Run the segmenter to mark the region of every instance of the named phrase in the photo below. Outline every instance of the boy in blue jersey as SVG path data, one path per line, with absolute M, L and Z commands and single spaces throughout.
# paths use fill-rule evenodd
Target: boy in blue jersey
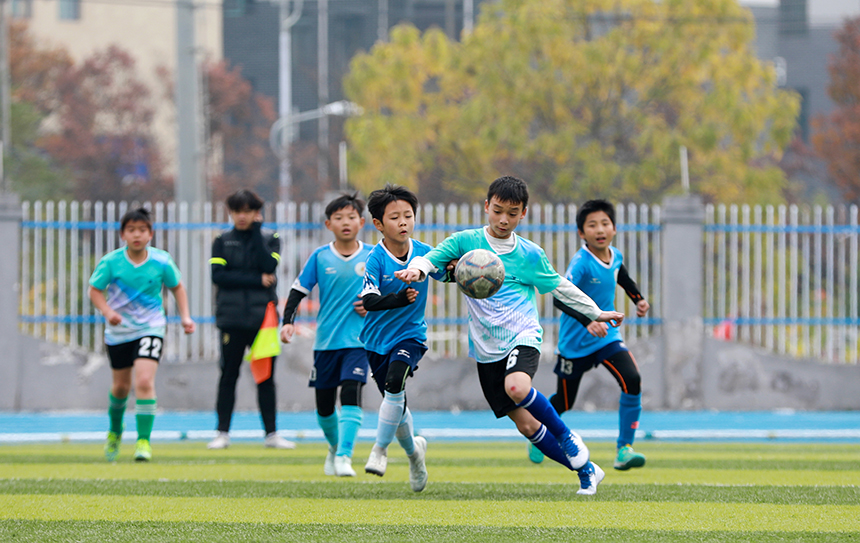
M 126 246 L 107 254 L 101 259 L 90 277 L 89 298 L 106 320 L 105 341 L 112 370 L 112 385 L 109 394 L 109 414 L 110 426 L 104 451 L 107 461 L 115 461 L 118 455 L 124 426 L 123 421 L 128 395 L 131 389 L 133 371 L 135 384 L 137 441 L 133 458 L 137 461 L 150 461 L 152 454 L 150 439 L 156 411 L 155 376 L 162 353 L 167 321 L 161 291 L 165 286 L 173 292 L 179 311 L 184 332 L 189 335 L 195 331 L 195 324 L 190 316 L 186 291 L 180 279 L 180 273 L 168 252 L 147 246 L 152 238 L 152 223 L 149 212 L 144 207 L 124 213 L 120 223 L 120 235 Z
M 558 376 L 557 393 L 550 397 L 550 402 L 559 414 L 570 409 L 574 403 L 583 374 L 598 365 L 606 367 L 617 381 L 621 389 L 619 405 L 619 434 L 614 468 L 620 470 L 644 466 L 645 456 L 635 452 L 632 447 L 641 411 L 641 377 L 635 360 L 628 350 L 618 329 L 607 327 L 605 323 L 590 321 L 577 311 L 556 301 L 554 305 L 565 313 L 561 318 L 555 372 Z M 589 200 L 579 209 L 576 219 L 579 236 L 586 244 L 573 256 L 565 277 L 579 287 L 602 307 L 615 307 L 616 284 L 620 285 L 636 304 L 637 316 L 644 317 L 650 307 L 624 266 L 622 253 L 611 245 L 616 233 L 615 210 L 611 203 L 604 200 Z M 529 457 L 534 462 L 541 462 L 543 455 L 530 445 Z
M 408 284 L 424 279 L 428 273 L 445 267 L 471 250 L 481 248 L 496 253 L 505 265 L 506 276 L 502 288 L 492 297 L 485 299 L 466 298 L 469 314 L 469 353 L 478 363 L 478 373 L 484 395 L 497 417 L 508 416 L 516 425 L 518 430 L 548 456 L 571 470 L 577 471 L 580 481 L 579 494 L 593 495 L 604 474 L 600 467 L 590 461 L 588 450 L 579 435 L 569 429 L 546 398 L 531 385 L 538 366 L 542 334 L 536 302 L 535 289 L 542 293 L 550 292 L 566 304 L 575 308 L 590 320 L 620 324 L 624 314 L 613 311 L 603 311 L 587 296 L 556 272 L 539 246 L 516 235 L 514 230 L 526 212 L 529 194 L 525 182 L 515 177 L 506 176 L 495 180 L 489 187 L 485 207 L 489 224 L 482 228 L 458 232 L 450 236 L 429 253 L 414 260 L 407 270 L 395 274 Z
M 367 379 L 368 369 L 367 354 L 359 337 L 366 312 L 359 298 L 365 271 L 365 263 L 371 248 L 356 238 L 365 222 L 363 216 L 364 202 L 355 195 L 344 194 L 327 204 L 325 226 L 336 236 L 334 241 L 315 250 L 311 255 L 293 284 L 284 311 L 280 338 L 285 343 L 290 343 L 294 332 L 294 320 L 300 302 L 318 284 L 320 298 L 314 352 L 314 364 L 308 385 L 315 388 L 317 420 L 329 445 L 329 450 L 324 465 L 324 474 L 342 477 L 357 475 L 351 465 L 355 441 L 362 421 L 361 391 Z M 335 408 L 338 387 L 340 387 L 341 412 L 337 412 Z
M 412 192 L 400 186 L 389 185 L 371 193 L 368 200 L 368 208 L 375 226 L 383 235 L 382 241 L 375 246 L 368 258 L 361 297 L 367 314 L 360 338 L 365 344 L 373 377 L 384 398 L 379 410 L 376 440 L 365 468 L 367 473 L 383 476 L 387 466 L 387 448 L 396 436 L 408 456 L 410 468 L 410 484 L 413 491 L 420 492 L 425 488 L 428 477 L 425 464 L 426 440 L 418 435 L 414 437 L 412 415 L 406 404 L 405 389 L 406 379 L 414 373 L 421 358 L 427 350 L 425 311 L 428 287 L 426 282 L 413 288 L 395 279 L 395 273 L 406 269 L 413 259 L 429 252 L 433 247 L 411 238 L 418 201 Z M 433 275 L 437 280 L 443 278 L 448 274 L 444 271 Z

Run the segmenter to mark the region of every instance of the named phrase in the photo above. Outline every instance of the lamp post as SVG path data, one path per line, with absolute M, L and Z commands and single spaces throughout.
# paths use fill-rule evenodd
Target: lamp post
M 280 11 L 279 50 L 279 114 L 281 118 L 289 117 L 292 108 L 291 49 L 291 29 L 301 17 L 303 5 L 303 0 L 272 0 L 279 3 Z M 279 199 L 285 202 L 289 200 L 292 182 L 290 170 L 289 153 L 275 153 L 280 158 L 279 181 Z
M 280 180 L 279 195 L 281 201 L 286 202 L 290 201 L 289 194 L 291 186 L 291 179 L 289 171 L 290 159 L 290 144 L 293 140 L 295 127 L 302 122 L 313 120 L 328 116 L 353 116 L 360 115 L 363 111 L 361 107 L 351 101 L 341 100 L 318 108 L 290 115 L 283 115 L 273 123 L 270 132 L 270 146 L 275 155 L 280 159 L 282 168 Z M 285 177 L 283 167 L 288 168 Z

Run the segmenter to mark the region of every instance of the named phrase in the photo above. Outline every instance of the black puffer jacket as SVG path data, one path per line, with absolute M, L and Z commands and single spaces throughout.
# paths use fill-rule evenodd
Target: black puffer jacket
M 262 273 L 274 274 L 280 259 L 280 240 L 277 234 L 269 231 L 261 231 L 261 223 L 255 222 L 250 229 L 242 231 L 234 228 L 219 235 L 213 242 L 210 263 L 213 283 L 217 286 L 216 303 L 216 323 L 219 328 L 257 329 L 261 326 L 269 300 L 277 303 L 276 286 L 264 287 L 262 283 Z

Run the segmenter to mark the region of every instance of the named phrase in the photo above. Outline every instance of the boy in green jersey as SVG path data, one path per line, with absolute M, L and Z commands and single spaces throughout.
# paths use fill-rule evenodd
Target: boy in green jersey
M 152 223 L 149 212 L 144 207 L 127 212 L 121 219 L 120 235 L 126 246 L 107 254 L 100 260 L 89 281 L 89 298 L 106 319 L 105 340 L 112 370 L 112 385 L 109 395 L 109 409 L 110 427 L 104 453 L 109 462 L 118 457 L 123 428 L 123 418 L 134 371 L 138 439 L 134 455 L 135 461 L 147 461 L 151 459 L 151 447 L 149 442 L 156 412 L 155 375 L 163 349 L 163 340 L 166 329 L 166 317 L 162 296 L 163 287 L 170 289 L 174 294 L 185 334 L 192 334 L 196 326 L 190 316 L 186 291 L 180 280 L 180 273 L 168 252 L 147 246 L 152 238 Z
M 579 435 L 569 429 L 546 398 L 531 385 L 538 366 L 543 332 L 539 322 L 535 290 L 543 294 L 548 292 L 589 319 L 619 326 L 624 314 L 613 311 L 603 311 L 579 289 L 556 272 L 539 246 L 515 234 L 514 230 L 526 212 L 529 194 L 525 181 L 505 175 L 490 185 L 485 203 L 488 225 L 478 229 L 460 231 L 450 236 L 428 253 L 411 261 L 408 269 L 396 272 L 395 276 L 407 283 L 424 280 L 427 274 L 437 270 L 444 270 L 451 261 L 458 259 L 471 250 L 480 248 L 496 253 L 505 265 L 505 279 L 501 289 L 488 299 L 466 298 L 469 314 L 469 351 L 478 363 L 478 373 L 484 395 L 498 419 L 507 415 L 516 425 L 518 430 L 547 456 L 577 473 L 580 480 L 578 494 L 593 495 L 604 474 L 600 467 L 589 460 L 589 451 Z

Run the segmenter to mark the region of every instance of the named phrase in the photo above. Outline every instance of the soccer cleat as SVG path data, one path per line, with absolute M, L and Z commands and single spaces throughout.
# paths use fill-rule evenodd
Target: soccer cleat
M 207 448 L 215 450 L 226 449 L 230 444 L 230 440 L 228 432 L 223 432 L 219 431 L 217 436 L 211 441 L 207 444 Z
M 426 439 L 421 436 L 414 436 L 414 445 L 415 449 L 412 455 L 408 455 L 410 476 L 409 477 L 411 489 L 415 492 L 421 492 L 426 486 L 428 479 L 428 474 L 425 463 L 427 444 Z
M 559 441 L 560 445 L 572 468 L 578 470 L 587 464 L 589 460 L 589 451 L 581 438 L 576 432 L 570 431 L 570 433 Z
M 327 454 L 324 465 L 324 474 L 329 476 L 333 476 L 336 474 L 335 469 L 335 455 L 336 449 L 331 447 L 330 447 Z
M 110 462 L 114 462 L 118 456 L 120 451 L 120 446 L 122 437 L 122 433 L 107 432 L 107 440 L 104 449 L 105 458 Z
M 590 461 L 585 464 L 585 466 L 577 470 L 580 481 L 581 488 L 576 493 L 580 495 L 596 495 L 597 487 L 604 478 L 606 473 L 596 464 Z
M 295 449 L 296 445 L 294 442 L 285 439 L 280 436 L 275 432 L 273 432 L 266 435 L 264 443 L 265 447 L 269 448 L 282 449 Z
M 136 445 L 133 457 L 135 461 L 139 462 L 143 462 L 150 461 L 152 456 L 152 449 L 149 440 L 145 439 L 138 439 Z
M 544 455 L 542 451 L 536 447 L 533 443 L 529 442 L 528 447 L 528 456 L 530 461 L 536 464 L 540 464 L 544 459 Z
M 614 464 L 614 469 L 619 470 L 626 470 L 637 467 L 642 467 L 645 463 L 645 456 L 640 453 L 635 452 L 630 445 L 626 445 L 619 449 Z
M 334 460 L 334 474 L 339 477 L 355 477 L 356 473 L 352 467 L 352 459 L 348 456 L 343 455 L 339 456 L 336 456 Z
M 387 465 L 387 449 L 384 449 L 375 444 L 374 444 L 367 462 L 365 468 L 366 473 L 374 474 L 382 477 L 385 473 Z

